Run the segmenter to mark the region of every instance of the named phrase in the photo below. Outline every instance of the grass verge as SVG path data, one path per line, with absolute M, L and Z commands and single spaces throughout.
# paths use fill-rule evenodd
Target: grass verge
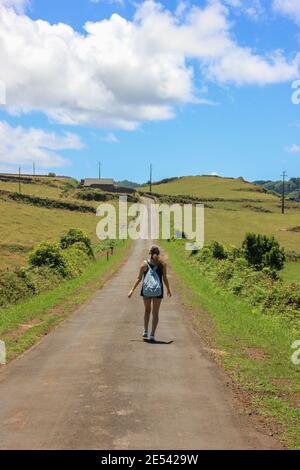
M 7 361 L 11 360 L 32 346 L 44 335 L 48 333 L 50 329 L 64 320 L 80 305 L 86 301 L 98 288 L 102 286 L 107 278 L 118 269 L 128 250 L 130 242 L 123 242 L 125 243 L 115 249 L 115 254 L 107 261 L 106 256 L 100 257 L 96 262 L 91 264 L 88 268 L 81 276 L 63 283 L 58 287 L 48 292 L 33 297 L 27 301 L 5 309 L 0 309 L 0 339 L 5 341 L 7 353 Z
M 163 242 L 162 244 L 169 254 L 171 265 L 183 283 L 185 294 L 183 301 L 195 309 L 194 325 L 210 346 L 218 352 L 217 359 L 231 377 L 250 413 L 262 417 L 270 430 L 291 449 L 300 449 L 300 385 L 299 381 L 300 365 L 294 365 L 291 360 L 293 352 L 292 343 L 300 338 L 300 332 L 291 328 L 283 318 L 253 313 L 252 307 L 232 294 L 225 292 L 200 273 L 188 262 L 183 243 L 177 242 Z M 203 308 L 206 312 L 199 312 L 199 307 Z
M 292 283 L 292 282 L 296 283 L 300 283 L 300 263 L 299 261 L 297 262 L 290 262 L 286 263 L 285 267 L 282 273 L 281 274 L 285 282 Z

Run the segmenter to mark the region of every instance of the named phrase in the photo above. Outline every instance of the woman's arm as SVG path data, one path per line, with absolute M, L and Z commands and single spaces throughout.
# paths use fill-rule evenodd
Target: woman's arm
M 139 272 L 138 277 L 133 287 L 128 294 L 128 298 L 131 298 L 135 290 L 142 280 L 144 272 L 145 272 L 146 268 L 145 263 L 143 263 L 140 268 Z
M 163 280 L 165 285 L 167 289 L 167 294 L 170 298 L 172 295 L 171 291 L 167 274 L 167 266 L 164 262 L 163 267 Z

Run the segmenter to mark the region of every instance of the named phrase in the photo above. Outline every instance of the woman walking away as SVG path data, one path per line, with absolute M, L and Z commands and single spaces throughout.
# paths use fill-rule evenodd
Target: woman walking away
M 162 300 L 164 296 L 164 283 L 167 289 L 167 294 L 170 298 L 172 296 L 167 275 L 167 265 L 160 258 L 160 251 L 158 246 L 152 246 L 149 252 L 150 259 L 144 261 L 141 266 L 138 277 L 133 287 L 127 296 L 131 298 L 138 285 L 143 281 L 141 295 L 143 298 L 145 308 L 144 325 L 143 339 L 148 339 L 148 331 L 151 312 L 152 309 L 152 328 L 150 338 L 150 342 L 155 342 L 155 335 L 159 320 L 159 312 Z

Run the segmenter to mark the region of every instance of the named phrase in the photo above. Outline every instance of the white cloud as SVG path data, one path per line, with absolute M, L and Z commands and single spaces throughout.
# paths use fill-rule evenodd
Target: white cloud
M 295 153 L 300 153 L 300 146 L 296 144 L 293 144 L 293 145 L 286 147 L 287 148 L 285 149 L 288 153 L 297 154 Z
M 1 79 L 0 82 L 0 106 L 6 104 L 6 84 Z
M 300 56 L 287 60 L 279 50 L 264 56 L 256 54 L 249 48 L 241 47 L 233 36 L 227 8 L 217 0 L 212 0 L 203 8 L 193 6 L 185 9 L 183 14 L 179 17 L 150 0 L 137 6 L 135 15 L 131 22 L 114 13 L 109 19 L 96 22 L 88 22 L 85 26 L 85 34 L 78 33 L 71 27 L 62 23 L 52 25 L 48 22 L 18 15 L 13 11 L 0 6 L 0 78 L 7 83 L 7 111 L 15 114 L 33 111 L 41 111 L 54 121 L 62 124 L 83 125 L 106 128 L 135 129 L 141 122 L 171 119 L 175 114 L 176 106 L 190 102 L 212 104 L 210 100 L 195 89 L 194 68 L 191 64 L 191 58 L 197 62 L 204 80 L 211 80 L 218 83 L 232 83 L 238 85 L 261 85 L 284 82 L 298 77 Z
M 15 9 L 18 13 L 24 13 L 24 12 L 29 5 L 30 4 L 30 0 L 0 0 L 0 6 L 3 6 L 7 8 L 11 8 Z
M 110 132 L 105 135 L 106 136 L 101 137 L 101 139 L 99 140 L 109 143 L 118 143 L 119 141 L 117 137 L 116 137 L 114 133 Z
M 289 17 L 297 23 L 300 24 L 300 1 L 298 0 L 273 0 L 273 6 L 274 10 L 284 15 Z
M 61 135 L 54 133 L 48 132 L 35 128 L 12 127 L 6 122 L 0 121 L 0 162 L 8 166 L 32 165 L 33 160 L 40 168 L 63 167 L 69 162 L 57 152 L 61 150 L 71 149 L 76 150 L 83 148 L 83 144 L 78 136 L 72 133 L 65 133 Z
M 234 8 L 237 12 L 240 12 L 247 15 L 250 19 L 257 20 L 262 17 L 262 16 L 265 12 L 265 9 L 262 4 L 261 0 L 223 0 L 225 4 L 229 6 Z

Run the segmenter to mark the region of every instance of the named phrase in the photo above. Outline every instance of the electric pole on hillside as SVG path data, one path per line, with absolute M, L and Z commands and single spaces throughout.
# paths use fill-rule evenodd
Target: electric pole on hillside
M 101 178 L 101 172 L 102 166 L 101 162 L 98 163 L 99 171 L 99 181 Z
M 21 194 L 21 167 L 19 167 L 19 194 Z
M 35 164 L 33 161 L 33 176 L 35 176 Z
M 282 214 L 286 213 L 285 212 L 285 179 L 287 175 L 287 172 L 285 171 L 284 170 L 282 175 L 281 175 L 283 179 L 282 184 L 283 182 L 282 187 Z
M 152 193 L 152 180 L 153 170 L 153 166 L 154 165 L 150 164 L 150 193 Z

